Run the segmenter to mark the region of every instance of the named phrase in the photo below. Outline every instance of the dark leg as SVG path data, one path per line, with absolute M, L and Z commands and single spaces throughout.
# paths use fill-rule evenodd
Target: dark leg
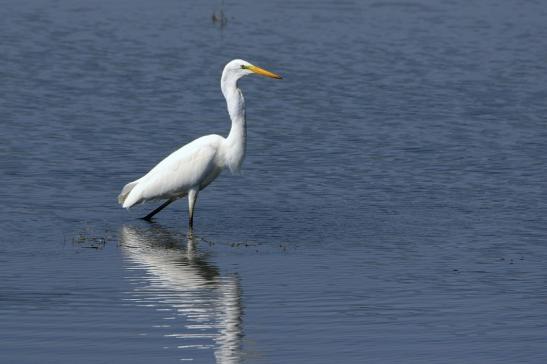
M 193 219 L 194 209 L 198 194 L 199 190 L 195 189 L 188 191 L 189 214 L 189 227 L 193 229 Z
M 154 210 L 144 217 L 142 219 L 150 222 L 153 216 L 160 212 L 162 210 L 174 201 L 174 199 L 170 199 L 164 202 L 164 203 Z

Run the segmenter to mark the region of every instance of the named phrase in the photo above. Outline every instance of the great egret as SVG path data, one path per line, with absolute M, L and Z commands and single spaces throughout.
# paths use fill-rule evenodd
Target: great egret
M 144 217 L 144 219 L 150 221 L 152 217 L 177 199 L 188 195 L 189 213 L 189 226 L 193 227 L 193 215 L 195 205 L 199 192 L 216 179 L 224 168 L 228 168 L 232 173 L 239 170 L 245 156 L 246 144 L 246 130 L 245 105 L 242 93 L 237 84 L 238 80 L 247 75 L 254 73 L 276 79 L 282 79 L 279 75 L 260 68 L 240 59 L 236 59 L 229 62 L 223 70 L 221 80 L 221 90 L 226 100 L 228 112 L 232 123 L 230 132 L 227 138 L 217 135 L 208 135 L 197 139 L 185 145 L 164 159 L 142 177 L 125 185 L 118 197 L 118 202 L 125 208 L 129 208 L 137 204 L 152 200 L 166 200 L 163 204 Z

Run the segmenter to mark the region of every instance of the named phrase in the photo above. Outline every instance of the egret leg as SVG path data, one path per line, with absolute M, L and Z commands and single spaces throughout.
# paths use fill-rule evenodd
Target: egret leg
M 164 203 L 154 210 L 144 217 L 142 219 L 147 221 L 151 221 L 152 217 L 158 213 L 174 201 L 174 199 L 170 199 L 164 202 Z
M 197 189 L 193 189 L 188 192 L 189 216 L 189 227 L 192 228 L 193 226 L 193 216 L 195 203 L 196 203 L 199 190 Z

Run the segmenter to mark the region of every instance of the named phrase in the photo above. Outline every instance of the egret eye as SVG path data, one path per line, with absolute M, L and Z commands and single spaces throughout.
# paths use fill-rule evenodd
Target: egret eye
M 247 67 L 245 65 L 241 65 L 241 69 L 246 69 Z

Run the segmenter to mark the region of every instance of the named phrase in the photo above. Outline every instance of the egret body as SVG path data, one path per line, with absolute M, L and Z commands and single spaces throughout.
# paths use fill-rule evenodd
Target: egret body
M 237 59 L 229 62 L 224 68 L 221 79 L 221 90 L 226 100 L 228 112 L 231 119 L 231 129 L 227 138 L 217 135 L 209 135 L 201 137 L 185 145 L 165 158 L 142 177 L 125 185 L 118 197 L 118 202 L 125 208 L 129 208 L 137 204 L 152 200 L 166 200 L 163 204 L 143 218 L 149 220 L 161 210 L 177 199 L 188 196 L 189 212 L 189 226 L 193 227 L 193 214 L 199 191 L 209 185 L 226 167 L 232 172 L 237 172 L 240 168 L 245 156 L 246 148 L 246 130 L 245 103 L 242 93 L 237 84 L 238 80 L 247 75 L 254 73 L 277 79 L 282 77 L 253 65 L 243 60 Z

